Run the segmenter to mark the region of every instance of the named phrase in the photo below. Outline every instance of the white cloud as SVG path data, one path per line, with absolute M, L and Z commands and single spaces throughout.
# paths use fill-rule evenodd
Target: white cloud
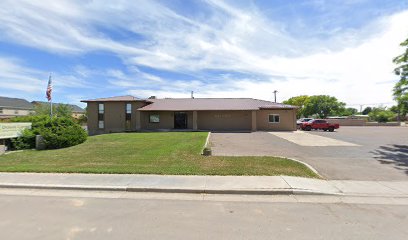
M 0 87 L 3 89 L 1 95 L 4 96 L 25 98 L 29 100 L 44 100 L 48 80 L 49 72 L 41 71 L 27 67 L 22 61 L 14 58 L 8 58 L 0 56 L 0 76 L 1 82 Z M 66 75 L 58 72 L 53 74 L 53 87 L 54 97 L 60 99 L 65 96 L 61 96 L 67 89 L 78 88 L 84 89 L 89 87 L 84 80 L 73 75 Z
M 301 36 L 293 36 L 285 31 L 284 24 L 269 19 L 254 7 L 241 9 L 225 2 L 209 0 L 202 4 L 210 10 L 204 15 L 188 17 L 162 4 L 152 1 L 140 1 L 136 4 L 132 1 L 122 1 L 109 3 L 105 1 L 45 1 L 3 1 L 0 5 L 0 30 L 4 33 L 0 38 L 4 41 L 11 41 L 44 50 L 61 54 L 80 54 L 92 51 L 106 51 L 114 53 L 122 59 L 128 71 L 108 69 L 96 73 L 105 76 L 109 83 L 137 95 L 162 95 L 167 97 L 188 94 L 190 90 L 195 90 L 197 96 L 225 97 L 230 96 L 251 97 L 271 99 L 273 89 L 279 90 L 279 99 L 286 99 L 294 95 L 307 94 L 331 94 L 348 103 L 392 102 L 391 91 L 395 77 L 392 73 L 393 65 L 391 61 L 401 50 L 397 45 L 407 37 L 408 21 L 408 10 L 394 15 L 374 20 L 360 30 L 334 29 L 326 39 L 312 38 L 308 39 Z M 139 70 L 138 65 L 197 76 L 192 81 L 170 80 Z M 78 86 L 83 79 L 94 73 L 79 65 L 74 71 L 73 77 L 68 74 L 61 76 L 65 83 L 75 82 Z M 223 72 L 241 73 L 257 76 L 254 80 L 247 77 L 235 78 L 208 74 L 206 70 L 219 70 Z M 24 74 L 13 72 L 15 79 L 20 78 L 37 83 L 34 77 L 37 73 L 23 72 Z M 131 34 L 127 39 L 116 39 L 103 31 L 103 29 Z M 10 83 L 2 85 L 10 88 L 20 88 Z M 214 80 L 202 81 L 203 76 L 208 76 Z M 318 6 L 325 7 L 318 1 L 314 1 Z M 275 76 L 285 76 L 284 80 Z M 140 39 L 134 40 L 138 35 Z

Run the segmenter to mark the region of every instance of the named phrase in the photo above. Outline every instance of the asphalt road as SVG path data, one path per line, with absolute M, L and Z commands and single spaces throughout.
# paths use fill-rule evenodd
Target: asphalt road
M 408 201 L 399 199 L 400 203 L 386 204 L 394 201 L 374 200 L 374 204 L 361 203 L 370 199 L 361 199 L 354 203 L 340 203 L 334 199 L 313 196 L 296 202 L 293 196 L 210 196 L 179 194 L 135 194 L 75 192 L 34 191 L 34 194 L 20 190 L 7 190 L 0 193 L 0 239 L 14 240 L 33 239 L 87 239 L 240 239 L 406 239 L 408 219 Z
M 214 155 L 257 156 L 281 156 L 298 159 L 311 165 L 324 177 L 331 180 L 408 180 L 408 127 L 342 127 L 335 132 L 311 131 L 306 134 L 318 135 L 355 144 L 360 146 L 302 146 L 273 135 L 267 132 L 239 133 L 211 133 L 212 150 Z

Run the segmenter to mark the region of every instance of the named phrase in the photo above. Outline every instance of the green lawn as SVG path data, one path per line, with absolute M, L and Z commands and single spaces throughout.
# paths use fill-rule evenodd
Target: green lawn
M 90 137 L 85 143 L 65 149 L 40 151 L 32 150 L 27 150 L 0 156 L 0 171 L 7 172 L 68 172 L 91 173 L 129 173 L 152 174 L 197 175 L 284 175 L 310 177 L 318 177 L 312 171 L 300 163 L 279 157 L 220 157 L 214 156 L 206 157 L 200 155 L 208 133 L 204 132 L 154 132 L 152 133 L 131 133 L 109 134 Z

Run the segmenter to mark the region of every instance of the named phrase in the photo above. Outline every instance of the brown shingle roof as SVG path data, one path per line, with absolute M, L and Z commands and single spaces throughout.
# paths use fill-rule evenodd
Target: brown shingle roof
M 82 100 L 81 102 L 103 102 L 126 101 L 146 101 L 146 100 L 135 97 L 130 95 L 125 95 L 127 96 L 118 96 L 114 97 L 102 98 L 86 100 Z
M 138 110 L 145 111 L 192 111 L 196 110 L 200 111 L 207 110 L 249 110 L 270 109 L 292 109 L 297 108 L 294 106 L 281 104 L 268 101 L 248 98 L 183 98 L 176 99 L 150 99 L 153 103 L 143 107 Z

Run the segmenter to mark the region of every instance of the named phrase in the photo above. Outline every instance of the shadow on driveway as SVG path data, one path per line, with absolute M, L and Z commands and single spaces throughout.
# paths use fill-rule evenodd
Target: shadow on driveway
M 395 168 L 399 170 L 403 170 L 408 176 L 408 145 L 399 145 L 393 144 L 395 145 L 380 146 L 379 149 L 373 151 L 374 157 L 376 159 L 381 163 L 384 164 L 389 164 L 394 165 Z

